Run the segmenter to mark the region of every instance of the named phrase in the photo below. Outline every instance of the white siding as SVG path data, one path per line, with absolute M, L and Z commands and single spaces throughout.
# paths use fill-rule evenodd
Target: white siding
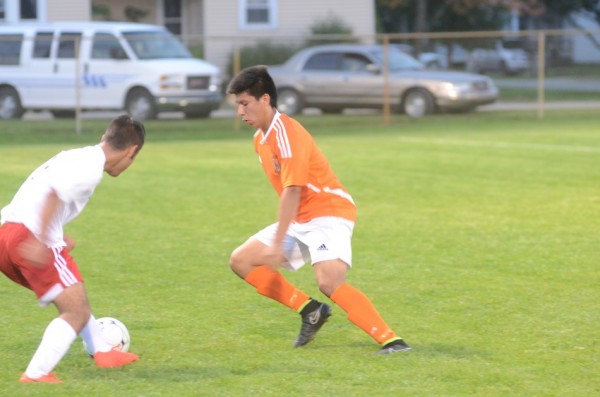
M 312 25 L 326 19 L 330 16 L 334 16 L 352 29 L 354 35 L 375 37 L 375 9 L 374 0 L 306 0 L 302 1 L 278 0 L 276 20 L 278 25 L 275 29 L 251 30 L 240 29 L 240 22 L 238 18 L 238 0 L 204 0 L 204 15 L 205 57 L 208 61 L 220 66 L 224 73 L 230 56 L 235 47 L 255 42 L 257 38 L 269 39 L 275 42 L 291 42 L 304 40 L 305 36 L 310 34 Z
M 592 36 L 596 42 L 600 42 L 600 34 L 594 34 L 589 36 L 585 35 L 575 35 L 572 37 L 573 43 L 573 63 L 600 63 L 600 50 L 592 40 Z M 576 28 L 589 30 L 598 33 L 600 26 L 590 14 L 582 13 L 573 13 L 573 18 L 576 22 Z
M 47 0 L 47 21 L 91 21 L 91 0 Z

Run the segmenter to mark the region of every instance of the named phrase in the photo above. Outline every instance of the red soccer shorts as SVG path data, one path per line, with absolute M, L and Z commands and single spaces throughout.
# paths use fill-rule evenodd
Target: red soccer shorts
M 38 298 L 40 305 L 45 306 L 52 302 L 67 287 L 83 281 L 77 265 L 66 249 L 62 247 L 52 249 L 54 259 L 52 263 L 42 267 L 37 267 L 24 260 L 18 252 L 17 248 L 22 242 L 31 237 L 31 232 L 22 224 L 8 222 L 0 227 L 0 270 L 11 280 L 33 291 Z

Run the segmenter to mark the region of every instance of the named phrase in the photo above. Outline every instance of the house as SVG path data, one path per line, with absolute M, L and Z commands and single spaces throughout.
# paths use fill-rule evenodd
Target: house
M 91 0 L 0 0 L 0 23 L 14 23 L 26 21 L 37 21 L 42 22 L 60 20 L 85 21 L 90 20 L 91 10 Z
M 258 39 L 271 41 L 281 44 L 293 44 L 311 33 L 311 26 L 316 22 L 327 20 L 327 18 L 336 18 L 352 29 L 352 33 L 356 36 L 373 38 L 376 32 L 375 23 L 375 7 L 374 0 L 355 0 L 351 2 L 344 0 L 306 0 L 302 1 L 276 0 L 204 0 L 205 13 L 204 26 L 205 41 L 204 48 L 206 58 L 219 65 L 224 65 L 235 47 L 251 44 Z
M 600 25 L 594 15 L 588 12 L 577 12 L 569 16 L 566 20 L 566 28 L 583 29 L 591 33 L 585 34 L 573 35 L 572 42 L 572 52 L 571 54 L 573 63 L 586 64 L 595 64 L 600 63 Z
M 208 61 L 221 67 L 224 72 L 234 50 L 240 46 L 252 44 L 257 40 L 279 40 L 279 44 L 299 40 L 311 33 L 311 27 L 314 23 L 334 17 L 350 28 L 355 36 L 374 38 L 375 32 L 375 0 L 355 0 L 351 2 L 344 0 L 305 0 L 300 2 L 285 0 L 70 0 L 0 0 L 0 23 L 13 22 L 28 20 L 49 21 L 58 20 L 94 20 L 131 21 L 163 25 L 180 37 L 187 43 L 201 43 L 203 50 L 203 57 Z

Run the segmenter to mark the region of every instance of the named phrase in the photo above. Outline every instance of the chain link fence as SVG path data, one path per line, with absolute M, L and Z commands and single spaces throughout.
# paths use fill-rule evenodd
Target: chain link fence
M 256 64 L 275 65 L 283 63 L 293 54 L 303 48 L 321 44 L 348 43 L 381 44 L 399 49 L 421 61 L 425 68 L 433 70 L 468 72 L 488 75 L 500 90 L 498 100 L 493 104 L 482 106 L 478 110 L 529 110 L 542 119 L 548 110 L 571 108 L 600 108 L 600 30 L 562 30 L 525 31 L 513 33 L 501 32 L 413 33 L 364 36 L 340 35 L 273 36 L 266 34 L 224 37 L 190 36 L 179 37 L 182 43 L 196 56 L 216 65 L 222 73 L 222 91 L 232 77 L 242 68 Z M 0 49 L 0 88 L 10 85 L 2 71 L 5 66 L 13 66 L 19 59 L 12 59 L 10 52 L 17 42 L 11 43 L 8 35 Z M 219 109 L 213 112 L 212 116 L 233 116 L 232 98 L 226 98 Z M 384 105 L 379 110 L 388 121 L 390 108 Z M 72 77 L 78 81 L 86 78 L 83 70 Z M 82 116 L 78 106 L 73 110 L 78 119 Z M 80 89 L 82 84 L 74 84 L 75 89 Z

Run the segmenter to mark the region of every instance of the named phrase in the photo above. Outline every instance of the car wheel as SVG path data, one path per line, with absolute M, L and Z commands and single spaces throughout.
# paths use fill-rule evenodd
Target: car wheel
M 427 90 L 418 88 L 420 89 L 412 89 L 405 94 L 402 103 L 402 109 L 404 113 L 411 117 L 417 118 L 434 112 L 434 98 Z
M 304 106 L 302 97 L 298 92 L 292 89 L 282 89 L 278 94 L 278 110 L 289 115 L 297 114 L 301 112 Z
M 14 119 L 19 118 L 24 114 L 24 109 L 22 108 L 20 98 L 17 92 L 13 88 L 5 87 L 0 89 L 0 119 Z
M 154 99 L 150 93 L 144 89 L 138 89 L 129 93 L 126 102 L 126 110 L 133 118 L 141 121 L 155 119 L 157 115 L 156 105 Z

